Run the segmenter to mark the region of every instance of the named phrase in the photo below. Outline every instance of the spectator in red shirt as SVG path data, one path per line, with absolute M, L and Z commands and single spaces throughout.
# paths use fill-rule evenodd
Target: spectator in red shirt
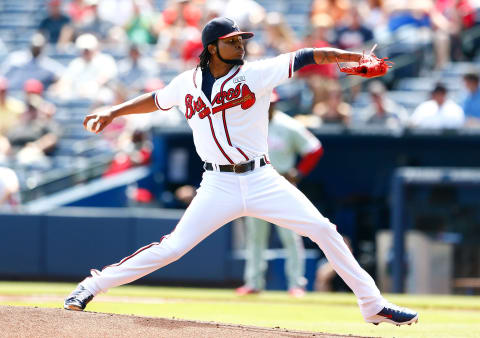
M 313 98 L 312 107 L 321 102 L 324 102 L 327 98 L 328 88 L 338 83 L 338 75 L 334 64 L 328 64 L 326 65 L 309 65 L 304 67 L 297 72 L 298 76 L 305 79 L 309 87 L 313 94 Z M 333 23 L 331 17 L 325 14 L 319 14 L 312 18 L 312 32 L 308 35 L 306 37 L 300 48 L 308 46 L 309 47 L 318 48 L 330 46 L 329 41 L 329 36 Z

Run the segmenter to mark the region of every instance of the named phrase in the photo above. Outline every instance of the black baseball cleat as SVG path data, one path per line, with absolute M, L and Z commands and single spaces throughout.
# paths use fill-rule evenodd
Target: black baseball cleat
M 83 311 L 88 303 L 92 300 L 94 296 L 87 290 L 82 286 L 78 285 L 76 289 L 65 299 L 64 305 L 64 309 L 76 311 Z
M 377 325 L 382 322 L 389 323 L 393 324 L 398 326 L 407 324 L 410 325 L 418 322 L 418 313 L 406 308 L 402 308 L 390 303 L 388 303 L 379 313 L 373 316 L 366 319 L 366 322 L 371 323 Z

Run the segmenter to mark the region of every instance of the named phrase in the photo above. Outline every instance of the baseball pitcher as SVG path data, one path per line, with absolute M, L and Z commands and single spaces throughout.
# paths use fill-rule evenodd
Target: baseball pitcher
M 245 50 L 243 40 L 254 36 L 249 32 L 242 32 L 233 20 L 225 18 L 216 18 L 207 23 L 202 32 L 203 51 L 200 56 L 200 64 L 194 69 L 181 73 L 164 88 L 153 93 L 146 94 L 106 110 L 93 112 L 84 119 L 84 127 L 98 134 L 118 116 L 147 113 L 159 110 L 167 110 L 176 105 L 184 114 L 192 131 L 196 151 L 204 163 L 203 179 L 196 195 L 173 232 L 146 246 L 118 262 L 99 270 L 91 270 L 91 276 L 84 279 L 65 300 L 64 308 L 72 310 L 82 310 L 94 296 L 113 287 L 129 283 L 177 260 L 213 232 L 225 224 L 239 217 L 252 216 L 291 230 L 302 236 L 307 236 L 318 244 L 336 271 L 356 295 L 361 313 L 366 321 L 375 324 L 385 322 L 398 325 L 414 323 L 419 319 L 416 312 L 390 304 L 383 298 L 373 280 L 358 264 L 333 224 L 318 211 L 310 201 L 271 166 L 267 155 L 268 111 L 272 89 L 292 77 L 295 71 L 305 65 L 344 62 L 361 62 L 359 73 L 373 76 L 374 72 L 364 67 L 375 67 L 374 56 L 331 48 L 305 49 L 254 62 L 244 62 Z

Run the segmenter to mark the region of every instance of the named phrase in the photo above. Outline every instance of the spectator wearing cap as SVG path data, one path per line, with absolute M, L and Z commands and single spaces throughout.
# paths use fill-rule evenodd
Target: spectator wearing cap
M 23 50 L 11 53 L 7 59 L 2 64 L 0 68 L 0 74 L 9 79 L 9 89 L 14 90 L 21 91 L 26 80 L 30 78 L 34 78 L 42 82 L 43 86 L 47 88 L 52 84 L 58 80 L 64 68 L 61 64 L 43 54 L 43 50 L 46 43 L 45 37 L 41 33 L 37 33 L 32 36 L 29 50 Z
M 61 0 L 50 0 L 48 7 L 48 15 L 40 23 L 38 28 L 41 33 L 45 35 L 49 43 L 53 44 L 57 44 L 61 45 L 71 41 L 73 33 L 73 29 L 71 25 L 71 20 L 68 16 L 63 14 L 61 10 L 61 6 L 62 4 Z
M 99 44 L 97 38 L 91 34 L 85 34 L 78 37 L 76 41 L 76 48 L 80 51 L 81 55 L 71 61 L 59 82 L 56 91 L 57 95 L 64 98 L 74 98 L 76 97 L 90 99 L 92 100 L 97 99 L 100 91 L 108 82 L 117 76 L 117 66 L 115 61 L 112 56 L 102 53 L 98 50 Z
M 19 162 L 23 164 L 30 164 L 39 161 L 43 161 L 46 155 L 52 154 L 57 143 L 60 132 L 59 128 L 53 118 L 56 109 L 54 105 L 43 98 L 44 89 L 42 83 L 35 79 L 30 79 L 25 82 L 24 88 L 26 109 L 22 114 L 18 122 L 7 134 L 8 139 L 12 147 L 14 154 Z
M 21 113 L 25 110 L 25 106 L 23 102 L 13 97 L 7 95 L 8 91 L 8 81 L 6 78 L 0 77 L 0 136 L 6 134 L 9 129 L 13 126 L 18 119 Z M 2 152 L 0 149 L 0 153 Z
M 466 120 L 466 126 L 473 127 L 480 127 L 480 98 L 479 75 L 476 73 L 468 73 L 464 75 L 464 82 L 466 87 L 468 91 L 468 94 L 463 103 L 463 109 L 465 114 Z
M 399 129 L 406 126 L 408 119 L 408 113 L 405 108 L 388 98 L 386 94 L 386 89 L 384 85 L 381 81 L 375 80 L 369 84 L 368 90 L 369 92 L 371 101 L 363 111 L 360 117 L 361 123 L 367 125 L 385 127 L 391 129 Z
M 430 129 L 457 129 L 463 127 L 465 119 L 464 112 L 462 108 L 450 99 L 447 98 L 448 90 L 443 84 L 437 83 L 431 93 L 431 99 L 422 103 L 416 108 L 409 121 L 411 127 L 415 128 Z

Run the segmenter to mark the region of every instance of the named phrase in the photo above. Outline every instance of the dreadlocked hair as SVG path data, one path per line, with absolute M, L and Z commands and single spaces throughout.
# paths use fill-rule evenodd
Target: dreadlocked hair
M 199 57 L 200 59 L 200 61 L 197 67 L 200 67 L 202 71 L 207 69 L 210 61 L 211 55 L 209 52 L 207 47 L 205 47 L 201 53 Z

